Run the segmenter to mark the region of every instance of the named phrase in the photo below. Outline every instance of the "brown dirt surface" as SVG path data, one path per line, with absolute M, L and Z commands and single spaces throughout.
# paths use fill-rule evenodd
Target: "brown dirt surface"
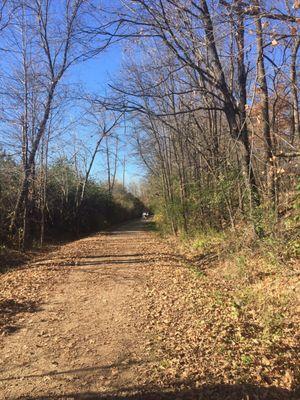
M 13 269 L 0 276 L 1 343 L 0 348 L 0 399 L 7 400 L 23 399 L 32 400 L 126 399 L 257 400 L 288 400 L 300 398 L 293 390 L 292 371 L 288 368 L 268 373 L 272 365 L 272 354 L 264 361 L 266 365 L 263 371 L 257 371 L 249 365 L 252 355 L 245 343 L 227 343 L 228 332 L 232 333 L 236 324 L 236 316 L 219 315 L 220 309 L 211 303 L 209 283 L 190 268 L 187 259 L 174 251 L 174 246 L 148 230 L 148 222 L 133 221 L 107 233 L 101 233 L 66 245 L 40 260 L 17 269 Z M 226 303 L 231 297 L 225 293 L 223 298 L 216 292 L 217 302 Z M 294 357 L 294 342 L 289 342 L 290 357 Z M 230 356 L 230 351 L 236 351 L 236 356 Z M 237 365 L 229 364 L 234 359 Z

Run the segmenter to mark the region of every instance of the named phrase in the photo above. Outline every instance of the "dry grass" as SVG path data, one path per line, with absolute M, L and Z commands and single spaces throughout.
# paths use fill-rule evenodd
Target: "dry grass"
M 257 242 L 249 228 L 245 226 L 234 232 L 200 234 L 192 239 L 180 242 L 170 238 L 165 252 L 176 246 L 183 259 L 179 266 L 177 261 L 172 265 L 159 265 L 160 274 L 149 274 L 149 291 L 147 295 L 152 301 L 149 318 L 152 322 L 148 331 L 155 338 L 150 347 L 152 352 L 161 359 L 155 369 L 156 373 L 152 382 L 160 381 L 164 385 L 182 382 L 184 386 L 197 387 L 207 384 L 248 384 L 280 387 L 292 390 L 300 384 L 300 375 L 298 357 L 300 348 L 299 343 L 299 261 L 293 252 L 281 251 L 288 247 L 276 239 Z

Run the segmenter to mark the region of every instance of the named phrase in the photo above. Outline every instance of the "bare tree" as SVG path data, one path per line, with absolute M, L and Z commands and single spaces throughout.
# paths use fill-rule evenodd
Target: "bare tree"
M 299 113 L 296 65 L 299 45 L 295 39 L 295 25 L 297 21 L 297 8 L 292 9 L 284 4 L 280 12 L 265 2 L 222 1 L 218 6 L 208 1 L 134 0 L 121 11 L 117 30 L 107 34 L 123 38 L 134 37 L 137 46 L 144 56 L 130 68 L 126 67 L 132 80 L 115 84 L 114 89 L 117 94 L 114 107 L 123 109 L 138 117 L 141 135 L 137 143 L 140 155 L 151 173 L 161 177 L 166 204 L 173 204 L 177 195 L 176 178 L 179 184 L 182 219 L 187 220 L 192 174 L 201 187 L 209 187 L 208 183 L 199 184 L 203 178 L 199 171 L 208 169 L 223 197 L 232 223 L 234 209 L 232 199 L 220 183 L 220 178 L 232 168 L 240 170 L 238 175 L 244 174 L 251 194 L 251 207 L 261 205 L 264 192 L 274 205 L 278 189 L 276 172 L 280 169 L 275 155 L 286 141 L 282 133 L 278 131 L 279 119 L 276 115 L 277 109 L 284 100 L 274 99 L 280 84 L 290 70 L 290 81 L 292 105 L 291 138 L 295 135 Z M 252 215 L 257 234 L 262 234 L 259 208 Z M 287 41 L 293 37 L 293 46 L 287 59 L 287 52 L 277 43 Z M 152 157 L 146 153 L 150 143 L 154 144 Z M 227 133 L 231 139 L 228 146 L 224 143 Z M 141 137 L 150 137 L 144 147 Z M 239 204 L 243 203 L 244 195 L 240 192 Z M 253 118 L 260 121 L 253 129 Z M 241 142 L 244 156 L 240 157 Z M 257 42 L 251 40 L 254 32 Z M 275 30 L 275 24 L 280 25 L 280 29 Z
M 93 151 L 92 149 L 91 157 L 88 163 L 88 166 L 85 173 L 83 182 L 82 182 L 79 196 L 77 200 L 76 208 L 78 213 L 84 198 L 86 187 L 89 177 L 97 155 L 100 150 L 100 147 L 104 138 L 106 141 L 106 152 L 108 152 L 109 147 L 108 142 L 109 138 L 112 134 L 114 130 L 118 125 L 121 119 L 123 114 L 115 115 L 111 116 L 110 121 L 107 121 L 107 117 L 104 110 L 103 112 L 96 112 L 97 130 L 97 138 Z M 113 183 L 111 183 L 109 177 L 109 193 L 113 187 Z M 114 180 L 115 178 L 115 172 L 114 174 Z
M 38 93 L 38 100 L 39 113 L 36 117 L 36 126 L 30 145 L 27 149 L 27 157 L 24 157 L 24 176 L 20 191 L 11 220 L 10 229 L 14 231 L 20 211 L 24 209 L 23 225 L 24 237 L 24 247 L 27 247 L 27 236 L 28 216 L 26 211 L 29 199 L 31 185 L 34 180 L 33 174 L 36 157 L 42 140 L 45 135 L 50 116 L 58 90 L 60 82 L 68 69 L 74 64 L 85 58 L 87 51 L 87 37 L 82 31 L 81 27 L 87 3 L 83 0 L 67 0 L 58 4 L 48 0 L 36 0 L 32 2 L 23 2 L 22 13 L 28 16 L 24 27 L 25 31 L 28 25 L 27 37 L 23 36 L 24 41 L 33 41 L 35 55 L 39 60 L 31 74 L 33 79 L 38 81 L 43 91 Z M 30 144 L 25 143 L 27 125 L 25 112 L 23 120 L 24 148 Z M 23 65 L 28 65 L 24 59 Z M 27 82 L 27 78 L 23 81 Z

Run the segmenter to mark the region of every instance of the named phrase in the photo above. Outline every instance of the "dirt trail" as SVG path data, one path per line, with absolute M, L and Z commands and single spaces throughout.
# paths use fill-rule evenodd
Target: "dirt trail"
M 249 317 L 237 319 L 232 310 L 232 303 L 237 293 L 236 287 L 249 290 L 239 277 L 232 281 L 222 278 L 224 264 L 213 263 L 210 268 L 200 270 L 183 254 L 176 251 L 176 241 L 161 239 L 149 232 L 145 222 L 136 220 L 113 231 L 92 236 L 63 246 L 43 259 L 19 269 L 13 269 L 0 276 L 0 332 L 0 400 L 84 400 L 88 399 L 131 400 L 300 400 L 300 392 L 296 390 L 297 375 L 293 378 L 298 352 L 297 335 L 288 332 L 272 353 L 256 343 L 264 343 L 259 331 L 249 331 Z M 250 353 L 255 361 L 251 364 L 242 356 Z M 292 291 L 296 281 L 291 278 L 288 284 Z M 297 323 L 287 327 L 296 332 Z
M 153 238 L 146 230 L 143 222 L 133 222 L 107 234 L 101 234 L 78 241 L 77 245 L 80 255 L 75 260 L 68 275 L 63 275 L 63 281 L 46 295 L 39 311 L 28 315 L 24 319 L 22 328 L 13 334 L 2 338 L 0 353 L 0 398 L 7 400 L 22 398 L 26 399 L 59 398 L 91 398 L 93 393 L 103 394 L 107 392 L 114 393 L 121 393 L 123 389 L 130 386 L 137 380 L 135 368 L 142 363 L 147 363 L 140 346 L 142 340 L 141 323 L 133 308 L 144 289 L 145 279 L 142 271 L 147 258 L 147 248 Z M 65 397 L 69 393 L 75 394 Z

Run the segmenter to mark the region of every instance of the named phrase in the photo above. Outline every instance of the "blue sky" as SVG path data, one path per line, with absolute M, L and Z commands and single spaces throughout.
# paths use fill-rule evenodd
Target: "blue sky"
M 109 90 L 108 84 L 116 79 L 121 69 L 123 54 L 122 48 L 123 44 L 119 43 L 110 45 L 107 50 L 95 57 L 87 61 L 72 65 L 61 81 L 62 85 L 72 83 L 73 88 L 83 87 L 84 92 L 102 96 Z M 51 144 L 50 153 L 51 161 L 60 156 L 67 155 L 71 158 L 74 154 L 74 138 L 80 140 L 92 150 L 96 144 L 95 127 L 89 128 L 86 123 L 80 125 L 82 110 L 78 104 L 71 104 L 66 97 L 65 103 L 61 106 L 62 110 L 57 119 L 57 123 Z M 9 49 L 6 53 L 1 53 L 4 57 L 0 60 L 1 74 L 1 85 L 4 80 L 9 84 L 19 72 L 21 64 L 20 49 L 20 33 L 17 29 L 6 30 L 6 36 L 0 36 L 0 48 Z M 145 170 L 132 156 L 133 149 L 128 139 L 124 137 L 124 129 L 120 127 L 118 133 L 122 140 L 124 146 L 120 148 L 119 159 L 122 160 L 126 154 L 126 177 L 125 181 L 127 185 L 132 181 L 138 182 Z M 1 119 L 0 124 L 4 125 L 0 133 L 0 146 L 5 146 L 9 153 L 17 157 L 20 156 L 19 150 L 15 148 L 15 140 L 19 138 L 13 123 L 3 124 Z M 106 167 L 103 154 L 99 153 L 95 161 L 91 176 L 102 180 L 106 179 Z M 13 100 L 8 98 L 9 107 L 4 107 L 3 95 L 1 107 L 9 117 L 9 122 L 13 121 L 18 112 Z M 118 0 L 98 0 L 101 4 L 106 5 L 109 11 L 113 3 L 118 4 Z M 54 9 L 59 14 L 59 5 L 64 3 L 53 1 Z M 117 177 L 120 181 L 123 177 L 123 172 L 120 164 Z M 98 37 L 94 38 L 94 46 L 103 44 L 99 35 L 99 43 L 97 43 Z M 130 137 L 130 130 L 127 125 L 126 133 Z M 91 27 L 97 23 L 91 20 Z M 94 134 L 94 138 L 90 137 Z
M 118 77 L 122 64 L 123 53 L 121 44 L 114 44 L 107 50 L 96 57 L 83 63 L 81 63 L 72 67 L 68 74 L 68 80 L 75 84 L 79 83 L 89 92 L 100 95 L 104 95 L 109 89 L 108 85 Z M 126 161 L 126 176 L 125 180 L 127 186 L 131 182 L 139 182 L 145 172 L 140 163 L 135 160 L 132 154 L 132 147 L 128 139 L 124 137 L 124 129 L 120 127 L 119 133 L 124 144 L 120 148 L 120 153 L 119 157 L 122 161 L 125 153 Z M 92 172 L 95 177 L 102 179 L 106 179 L 105 166 L 100 154 L 95 161 Z M 119 165 L 117 176 L 117 179 L 122 180 L 122 166 Z M 129 137 L 130 135 L 130 129 L 127 125 L 126 132 Z
M 114 44 L 107 50 L 94 58 L 74 66 L 69 74 L 74 81 L 81 81 L 85 86 L 89 90 L 93 91 L 98 90 L 102 92 L 104 91 L 108 84 L 120 70 L 122 61 L 122 48 L 120 44 Z

